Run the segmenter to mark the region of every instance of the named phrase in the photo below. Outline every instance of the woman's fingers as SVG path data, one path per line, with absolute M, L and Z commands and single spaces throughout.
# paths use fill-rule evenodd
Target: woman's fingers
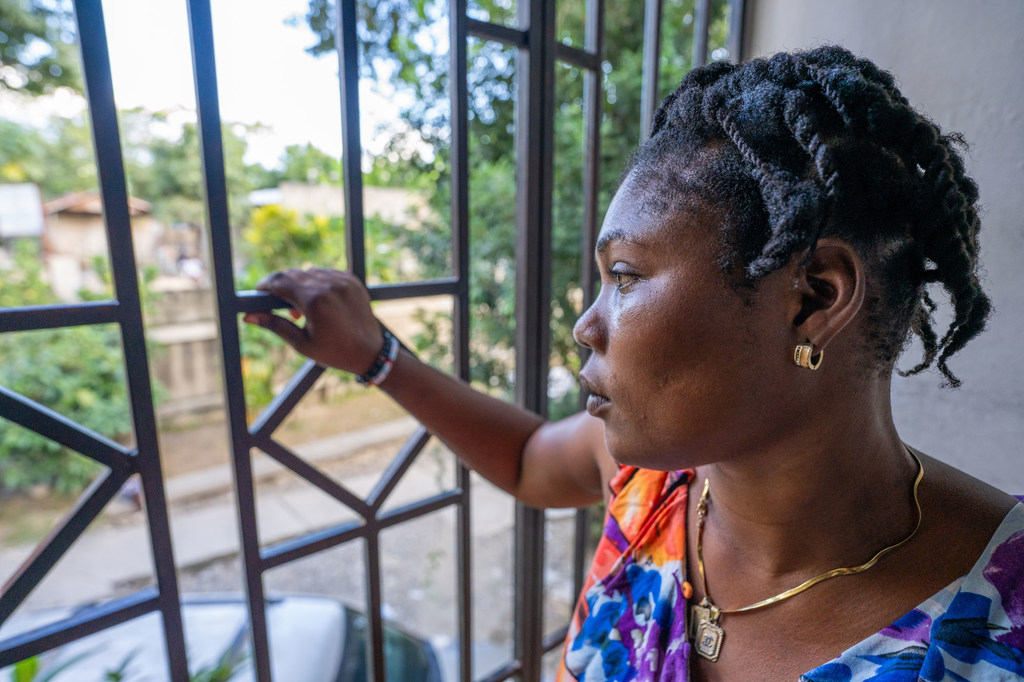
M 370 307 L 370 298 L 362 282 L 349 272 L 315 268 L 307 270 L 295 269 L 271 274 L 257 285 L 257 289 L 272 294 L 293 306 L 290 312 L 292 320 L 305 316 L 305 327 L 298 327 L 285 317 L 268 313 L 250 313 L 243 318 L 246 322 L 262 326 L 274 332 L 300 352 L 322 364 L 358 373 L 364 371 L 373 361 L 383 342 L 380 327 Z
M 301 353 L 310 339 L 306 331 L 284 318 L 269 312 L 254 312 L 245 314 L 242 318 L 244 322 L 265 328 L 275 333 Z
M 300 303 L 301 298 L 300 294 L 305 274 L 303 270 L 291 269 L 285 272 L 281 271 L 274 272 L 262 279 L 256 286 L 257 290 L 269 293 L 287 302 L 296 310 L 303 314 Z

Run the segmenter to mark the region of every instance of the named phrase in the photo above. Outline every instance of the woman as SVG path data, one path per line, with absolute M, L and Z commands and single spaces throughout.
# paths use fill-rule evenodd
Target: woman
M 608 210 L 595 252 L 602 279 L 600 295 L 575 325 L 576 340 L 593 351 L 579 378 L 589 394 L 587 412 L 554 424 L 488 397 L 424 365 L 383 337 L 363 287 L 349 274 L 314 270 L 274 274 L 261 287 L 293 304 L 307 318 L 304 329 L 271 314 L 249 314 L 245 320 L 267 327 L 320 363 L 360 374 L 389 393 L 472 467 L 526 503 L 537 507 L 590 505 L 608 495 L 606 527 L 564 648 L 562 680 L 724 680 L 1007 679 L 1024 673 L 1024 504 L 903 444 L 893 424 L 889 399 L 892 367 L 912 332 L 921 339 L 925 357 L 912 374 L 935 364 L 950 385 L 958 384 L 946 361 L 983 327 L 990 306 L 977 281 L 977 191 L 949 137 L 910 107 L 886 72 L 836 46 L 737 65 L 716 64 L 692 71 L 656 113 L 652 137 L 636 154 Z M 942 285 L 951 300 L 952 322 L 940 338 L 933 325 L 929 284 Z

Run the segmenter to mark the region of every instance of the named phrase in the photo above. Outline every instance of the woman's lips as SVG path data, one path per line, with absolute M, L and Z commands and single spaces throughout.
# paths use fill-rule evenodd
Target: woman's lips
M 606 409 L 611 403 L 610 399 L 598 391 L 595 387 L 593 383 L 584 376 L 580 375 L 580 382 L 583 389 L 587 394 L 586 409 L 591 415 L 596 416 L 602 411 Z
M 587 398 L 586 407 L 587 411 L 593 416 L 598 416 L 606 407 L 610 406 L 611 402 L 608 398 L 602 395 L 591 393 Z

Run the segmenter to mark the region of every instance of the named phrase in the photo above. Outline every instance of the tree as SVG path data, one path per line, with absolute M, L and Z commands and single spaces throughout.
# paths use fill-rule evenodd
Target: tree
M 30 182 L 38 185 L 44 198 L 51 199 L 67 193 L 93 190 L 97 187 L 96 169 L 90 132 L 83 118 L 68 118 L 52 117 L 44 129 L 39 130 L 10 121 L 0 121 L 0 181 L 14 183 Z
M 32 95 L 46 94 L 59 87 L 67 87 L 82 92 L 82 82 L 76 43 L 76 29 L 70 0 L 0 0 L 0 90 L 9 90 Z
M 328 154 L 314 147 L 310 142 L 305 145 L 289 145 L 285 149 L 281 159 L 280 181 L 287 181 L 317 184 L 335 184 L 340 185 L 342 172 L 339 158 Z
M 194 122 L 184 122 L 177 136 L 158 135 L 153 131 L 168 121 L 168 114 L 136 108 L 119 112 L 130 191 L 133 195 L 152 202 L 154 215 L 164 223 L 184 223 L 198 228 L 206 223 L 205 191 L 199 149 L 198 129 Z M 252 190 L 251 175 L 244 162 L 247 144 L 242 134 L 251 127 L 241 124 L 226 122 L 221 125 L 230 222 L 238 228 L 246 223 L 249 210 L 248 194 Z

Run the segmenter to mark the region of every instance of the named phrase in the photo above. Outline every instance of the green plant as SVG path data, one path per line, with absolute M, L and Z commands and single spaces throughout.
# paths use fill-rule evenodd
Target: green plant
M 106 436 L 117 438 L 131 433 L 131 420 L 127 397 L 120 339 L 115 325 L 101 325 L 16 333 L 0 334 L 0 384 Z M 39 484 L 51 486 L 61 492 L 78 492 L 100 469 L 94 462 L 32 432 L 0 419 L 0 490 L 25 490 Z M 14 244 L 13 266 L 0 280 L 0 307 L 45 303 L 54 298 L 43 278 L 38 245 L 26 240 Z

